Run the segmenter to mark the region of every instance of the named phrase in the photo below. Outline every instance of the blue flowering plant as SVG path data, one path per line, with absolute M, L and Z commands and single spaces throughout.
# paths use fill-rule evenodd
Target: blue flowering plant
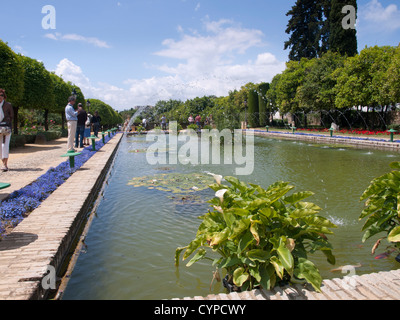
M 0 238 L 4 237 L 8 230 L 14 228 L 46 199 L 75 172 L 96 153 L 92 150 L 92 146 L 82 149 L 82 154 L 75 158 L 75 168 L 70 168 L 69 160 L 63 162 L 55 168 L 51 168 L 44 174 L 31 184 L 11 193 L 8 198 L 0 203 Z M 96 142 L 96 150 L 101 149 L 104 145 L 101 139 Z M 111 138 L 107 136 L 105 139 L 106 144 Z

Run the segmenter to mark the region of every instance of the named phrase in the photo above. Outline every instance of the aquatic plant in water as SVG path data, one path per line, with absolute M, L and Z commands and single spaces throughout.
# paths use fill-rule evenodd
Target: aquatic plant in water
M 53 192 L 61 185 L 77 170 L 96 153 L 92 151 L 92 146 L 82 149 L 82 155 L 75 157 L 75 167 L 71 170 L 68 160 L 62 163 L 55 168 L 50 169 L 31 184 L 11 193 L 7 199 L 0 203 L 0 237 L 3 237 L 7 230 L 7 229 L 16 227 L 27 215 L 39 206 L 41 202 L 48 198 L 49 195 Z M 98 150 L 104 145 L 101 139 L 96 142 L 96 150 Z M 106 137 L 105 141 L 106 143 L 112 138 Z
M 230 186 L 218 183 L 209 186 L 217 195 L 209 202 L 213 209 L 201 217 L 202 222 L 198 229 L 196 236 L 187 246 L 176 248 L 175 263 L 178 268 L 181 253 L 184 252 L 183 261 L 194 255 L 187 264 L 188 267 L 200 260 L 209 259 L 217 269 L 215 276 L 219 269 L 224 269 L 227 273 L 227 282 L 233 284 L 243 290 L 251 290 L 260 286 L 269 290 L 281 281 L 311 284 L 315 290 L 320 291 L 322 280 L 318 269 L 308 258 L 308 254 L 318 251 L 322 251 L 330 264 L 335 264 L 335 258 L 332 252 L 332 247 L 325 235 L 334 233 L 329 229 L 337 227 L 332 222 L 318 214 L 321 208 L 313 203 L 302 201 L 313 194 L 312 192 L 300 192 L 287 195 L 294 187 L 287 182 L 276 182 L 265 189 L 258 185 L 252 184 L 248 185 L 234 177 L 224 177 Z
M 186 174 L 178 173 L 172 173 L 168 174 L 158 174 L 149 176 L 139 177 L 134 178 L 127 184 L 136 187 L 145 187 L 149 189 L 154 189 L 167 192 L 171 192 L 175 194 L 185 194 L 203 190 L 208 189 L 208 185 L 213 182 L 213 178 L 210 175 L 202 173 L 190 173 Z

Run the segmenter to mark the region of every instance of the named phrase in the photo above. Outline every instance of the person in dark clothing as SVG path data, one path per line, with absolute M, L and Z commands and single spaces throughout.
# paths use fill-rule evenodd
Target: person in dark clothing
M 98 137 L 98 133 L 100 129 L 101 119 L 101 118 L 98 113 L 98 111 L 95 111 L 94 116 L 93 116 L 91 121 L 93 125 L 93 128 L 94 134 L 97 138 Z
M 85 128 L 85 123 L 87 119 L 87 114 L 85 110 L 83 108 L 82 103 L 78 104 L 78 114 L 77 119 L 78 117 L 77 126 L 75 140 L 75 148 L 78 148 L 78 143 L 79 145 L 79 147 L 82 148 L 84 147 L 83 143 Z

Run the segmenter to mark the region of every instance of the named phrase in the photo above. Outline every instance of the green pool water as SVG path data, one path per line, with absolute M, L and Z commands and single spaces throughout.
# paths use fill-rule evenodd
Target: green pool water
M 210 172 L 224 176 L 233 175 L 236 165 L 148 165 L 145 151 L 151 144 L 143 137 L 124 137 L 118 150 L 107 188 L 85 241 L 87 248 L 81 253 L 64 294 L 63 299 L 130 299 L 137 300 L 183 298 L 226 292 L 221 283 L 214 282 L 210 289 L 214 268 L 206 262 L 200 262 L 187 269 L 184 262 L 177 270 L 174 265 L 174 256 L 176 247 L 187 245 L 194 237 L 200 223 L 199 216 L 207 212 L 209 204 L 205 202 L 214 196 L 214 192 L 208 188 L 183 196 L 174 192 L 179 184 L 171 181 L 172 190 L 168 191 L 131 184 L 132 179 L 140 177 L 159 179 L 189 174 L 202 174 Z M 363 222 L 357 221 L 364 204 L 358 200 L 372 179 L 390 171 L 389 162 L 400 160 L 400 154 L 394 151 L 369 150 L 343 146 L 335 147 L 311 144 L 307 142 L 291 141 L 255 137 L 254 171 L 251 175 L 238 177 L 244 181 L 259 184 L 265 187 L 277 181 L 288 181 L 296 187 L 295 191 L 312 191 L 316 194 L 308 199 L 322 208 L 321 214 L 336 224 L 335 234 L 329 238 L 334 247 L 336 266 L 329 265 L 323 255 L 309 256 L 319 269 L 323 278 L 341 277 L 345 275 L 331 270 L 342 265 L 361 264 L 355 274 L 361 274 L 396 269 L 400 266 L 394 259 L 375 260 L 371 253 L 373 239 L 365 243 L 361 242 L 362 234 L 361 229 Z

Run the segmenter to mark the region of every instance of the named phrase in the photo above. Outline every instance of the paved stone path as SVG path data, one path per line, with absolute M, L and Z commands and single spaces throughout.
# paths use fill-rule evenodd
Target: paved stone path
M 107 173 L 110 160 L 122 136 L 121 134 L 117 134 L 100 150 L 95 154 L 61 186 L 55 191 L 35 210 L 26 218 L 7 236 L 0 243 L 0 300 L 17 300 L 40 299 L 47 293 L 41 281 L 48 275 L 48 267 L 53 266 L 55 270 L 59 270 L 71 246 L 72 241 L 77 235 L 83 221 L 87 218 L 88 208 L 96 197 L 99 186 L 102 182 L 101 177 Z M 66 161 L 57 159 L 66 150 L 62 148 L 54 153 L 54 163 Z M 14 167 L 10 160 L 10 168 Z M 49 160 L 47 165 L 53 162 Z M 20 178 L 15 177 L 16 181 Z

